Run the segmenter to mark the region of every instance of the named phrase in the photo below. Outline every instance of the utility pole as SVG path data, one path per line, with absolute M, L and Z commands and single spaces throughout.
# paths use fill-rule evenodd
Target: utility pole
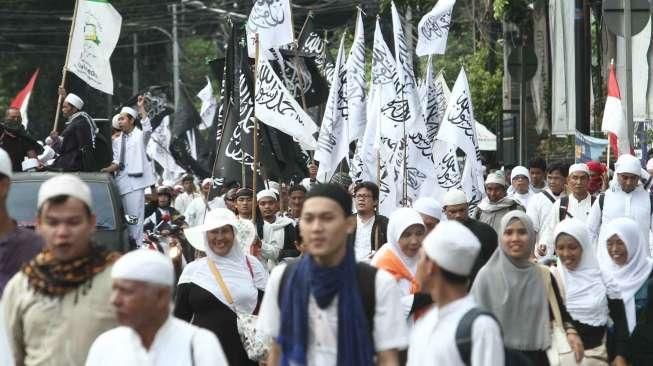
M 172 35 L 173 71 L 173 87 L 174 103 L 176 109 L 179 99 L 179 56 L 178 33 L 177 8 L 177 4 L 172 4 Z
M 133 37 L 133 66 L 132 83 L 133 95 L 137 94 L 139 89 L 139 80 L 138 59 L 139 55 L 138 54 L 138 37 L 136 33 L 134 33 L 132 39 Z

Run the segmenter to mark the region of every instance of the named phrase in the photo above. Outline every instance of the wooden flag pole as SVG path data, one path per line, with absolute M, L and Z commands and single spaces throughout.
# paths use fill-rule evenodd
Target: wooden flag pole
M 258 122 L 254 112 L 253 123 L 254 123 L 253 130 L 253 162 L 252 169 L 253 167 L 252 188 L 252 222 L 255 222 L 256 218 L 256 195 L 258 163 Z M 255 88 L 256 88 L 257 79 L 258 75 L 259 57 L 260 57 L 259 52 L 259 35 L 257 32 L 255 35 L 255 45 L 256 49 L 255 56 L 255 68 L 254 72 Z M 256 97 L 257 89 L 255 89 L 254 100 Z M 253 108 L 255 108 L 255 102 Z
M 65 82 L 67 74 L 67 67 L 69 58 L 72 35 L 74 31 L 76 24 L 76 18 L 79 2 L 80 1 L 76 0 L 75 5 L 71 26 L 69 33 L 68 43 L 65 61 L 62 70 L 62 78 L 59 86 L 60 90 L 65 88 Z M 58 90 L 58 97 L 55 117 L 52 132 L 56 132 L 58 125 L 59 116 L 61 112 L 61 105 L 64 97 Z

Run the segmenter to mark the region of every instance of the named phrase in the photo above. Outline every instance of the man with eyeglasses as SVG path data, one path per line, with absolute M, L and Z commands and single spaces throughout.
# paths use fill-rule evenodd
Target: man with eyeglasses
M 354 242 L 356 260 L 358 261 L 370 258 L 372 253 L 379 249 L 387 240 L 387 232 L 388 218 L 376 212 L 379 196 L 379 189 L 377 185 L 371 182 L 361 182 L 356 185 L 354 189 L 354 198 L 356 209 L 356 228 L 354 232 L 350 237 Z
M 524 208 L 528 209 L 528 204 L 529 200 L 533 197 L 534 193 L 531 188 L 530 183 L 530 175 L 529 170 L 522 166 L 516 166 L 511 172 L 511 189 L 508 190 L 509 197 L 510 197 L 519 202 Z
M 643 236 L 648 243 L 652 217 L 653 198 L 640 182 L 642 168 L 639 159 L 629 154 L 619 156 L 615 164 L 616 184 L 611 184 L 605 192 L 600 194 L 593 204 L 587 221 L 591 240 L 595 243 L 599 237 L 603 237 L 601 233 L 612 219 L 623 217 L 630 217 L 638 223 Z

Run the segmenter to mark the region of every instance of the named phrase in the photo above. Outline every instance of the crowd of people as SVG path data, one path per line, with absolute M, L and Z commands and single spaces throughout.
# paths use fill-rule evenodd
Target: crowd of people
M 42 184 L 38 193 L 35 231 L 19 227 L 5 206 L 16 166 L 14 156 L 0 149 L 0 356 L 1 365 L 354 365 L 649 365 L 653 364 L 653 272 L 651 223 L 653 219 L 652 172 L 646 171 L 636 157 L 624 154 L 617 159 L 611 179 L 607 167 L 596 162 L 549 166 L 540 158 L 527 165 L 490 171 L 485 179 L 485 198 L 474 208 L 463 190 L 451 189 L 439 200 L 425 196 L 385 216 L 378 213 L 379 187 L 373 182 L 317 184 L 313 162 L 310 176 L 297 184 L 265 180 L 264 187 L 230 187 L 218 191 L 212 178 L 201 180 L 189 173 L 171 186 L 158 183 L 144 149 L 151 130 L 141 98 L 136 109 L 124 107 L 114 119 L 113 158 L 101 171 L 113 175 L 126 214 L 133 219 L 128 228 L 133 247 L 126 253 L 113 252 L 94 240 L 96 212 L 89 186 L 74 174 L 60 173 Z M 79 128 L 93 135 L 95 127 L 82 111 L 84 101 L 69 93 L 64 104 L 64 115 L 71 119 L 61 135 L 53 134 L 54 167 L 82 164 L 78 146 L 71 146 Z M 165 246 L 143 239 L 166 228 L 170 237 Z M 44 153 L 34 145 L 33 154 Z

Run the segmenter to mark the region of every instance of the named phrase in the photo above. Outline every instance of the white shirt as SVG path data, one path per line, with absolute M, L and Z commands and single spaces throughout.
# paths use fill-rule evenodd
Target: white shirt
M 199 366 L 228 365 L 226 358 L 216 336 L 211 332 L 170 316 L 156 334 L 149 350 L 144 348 L 140 337 L 132 328 L 121 326 L 108 331 L 100 335 L 91 346 L 85 366 L 112 366 L 116 365 L 125 366 L 163 366 L 194 365 Z
M 529 200 L 529 204 L 526 211 L 527 216 L 530 218 L 533 224 L 533 228 L 538 236 L 544 224 L 544 222 L 553 204 L 561 195 L 555 195 L 549 188 L 543 189 L 555 200 L 552 201 L 542 192 L 536 194 Z
M 189 227 L 191 227 L 202 224 L 207 210 L 207 205 L 204 198 L 202 196 L 198 196 L 191 201 L 191 203 L 187 206 L 186 211 L 182 212 Z M 216 197 L 208 203 L 208 209 L 225 208 L 224 201 L 222 197 Z
M 178 195 L 175 199 L 173 206 L 178 212 L 182 213 L 186 212 L 188 207 L 195 198 L 201 198 L 200 194 L 196 192 L 188 193 L 184 191 Z
M 407 322 L 403 315 L 400 302 L 400 293 L 395 279 L 388 273 L 378 269 L 375 280 L 375 296 L 376 296 L 373 333 L 375 352 L 405 348 L 408 342 Z M 333 366 L 337 364 L 338 300 L 337 295 L 326 309 L 319 309 L 312 293 L 309 297 L 308 319 L 307 366 Z M 278 303 L 278 294 L 282 275 L 286 265 L 281 264 L 273 269 L 269 278 L 260 310 L 257 326 L 258 331 L 267 337 L 276 338 L 280 331 L 281 314 Z
M 375 216 L 373 216 L 366 222 L 362 221 L 359 215 L 357 215 L 357 222 L 354 249 L 355 247 L 355 256 L 357 261 L 360 261 L 368 257 L 372 250 L 371 247 L 371 238 L 373 226 L 375 222 Z
M 559 198 L 552 206 L 549 213 L 544 221 L 544 225 L 541 227 L 538 242 L 541 245 L 546 245 L 546 256 L 554 255 L 555 245 L 553 236 L 556 225 L 560 222 L 559 215 L 561 201 Z M 573 194 L 569 195 L 568 206 L 567 210 L 568 214 L 566 218 L 572 217 L 580 220 L 586 223 L 590 212 L 592 199 L 592 196 L 588 193 L 584 200 L 578 201 Z M 536 250 L 536 256 L 538 256 Z
M 120 163 L 122 147 L 122 134 L 125 134 L 125 147 L 124 151 L 125 155 L 123 159 L 124 166 L 124 170 L 118 170 L 115 174 L 115 180 L 121 195 L 148 187 L 154 185 L 156 180 L 154 174 L 154 169 L 147 157 L 145 148 L 151 134 L 151 126 L 148 119 L 141 121 L 143 130 L 134 127 L 132 131 L 128 134 L 122 132 L 120 136 L 112 140 L 113 160 L 114 165 Z
M 528 209 L 528 205 L 531 199 L 534 195 L 534 192 L 529 189 L 528 193 L 523 194 L 513 191 L 513 193 L 509 193 L 508 196 L 513 199 L 519 203 L 526 209 Z
M 465 366 L 458 350 L 455 339 L 455 335 L 458 324 L 467 311 L 477 305 L 470 294 L 462 298 L 448 304 L 441 308 L 435 306 L 426 314 L 416 322 L 411 335 L 407 365 L 412 366 Z M 472 323 L 472 346 L 470 358 L 471 366 L 495 366 L 504 364 L 504 348 L 500 329 L 496 321 L 489 317 L 481 315 Z
M 609 222 L 615 218 L 624 217 L 629 217 L 635 220 L 639 225 L 643 236 L 648 242 L 652 219 L 649 193 L 643 189 L 640 184 L 634 191 L 627 193 L 623 192 L 618 185 L 612 185 L 605 193 L 603 209 L 600 208 L 600 198 L 596 199 L 590 211 L 587 221 L 591 241 L 596 244 L 600 240 L 604 240 L 602 234 Z

